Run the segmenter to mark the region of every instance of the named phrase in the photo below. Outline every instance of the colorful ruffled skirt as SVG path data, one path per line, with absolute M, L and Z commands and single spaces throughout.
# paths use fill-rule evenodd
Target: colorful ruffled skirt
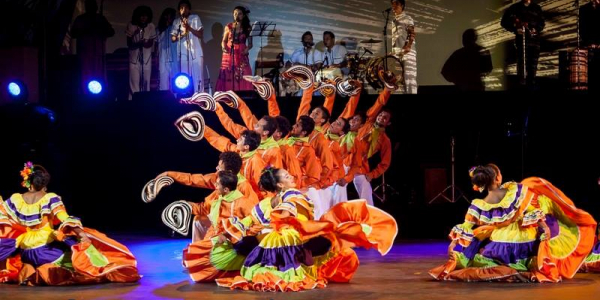
M 384 255 L 391 249 L 397 232 L 397 223 L 390 215 L 372 206 L 368 206 L 364 200 L 358 200 L 337 204 L 318 221 L 302 221 L 293 217 L 270 220 L 274 230 L 265 236 L 257 247 L 247 256 L 239 276 L 232 278 L 224 278 L 216 280 L 219 286 L 248 290 L 267 291 L 298 291 L 325 287 L 328 281 L 341 282 L 348 282 L 357 270 L 359 261 L 352 247 L 374 248 Z
M 558 282 L 565 278 L 572 278 L 584 263 L 586 259 L 591 260 L 593 256 L 588 256 L 594 245 L 596 222 L 587 212 L 576 208 L 572 201 L 558 189 L 548 182 L 540 178 L 529 178 L 522 182 L 533 195 L 545 195 L 539 198 L 539 205 L 545 213 L 545 222 L 551 232 L 548 240 L 540 240 L 541 228 L 521 225 L 522 220 L 517 220 L 503 227 L 487 226 L 480 226 L 480 232 L 491 231 L 489 235 L 485 234 L 486 238 L 478 238 L 478 228 L 474 230 L 472 242 L 466 247 L 457 245 L 454 250 L 453 258 L 444 264 L 431 270 L 429 274 L 439 280 L 466 281 L 517 281 Z
M 132 253 L 123 245 L 95 230 L 84 227 L 84 231 L 91 242 L 79 243 L 75 237 L 67 236 L 38 247 L 26 249 L 17 248 L 18 241 L 25 239 L 29 236 L 37 233 L 33 231 L 27 231 L 15 238 L 0 238 L 0 261 L 6 260 L 6 268 L 0 272 L 0 282 L 12 282 L 31 285 L 58 285 L 89 284 L 105 282 L 134 282 L 140 279 L 137 269 L 137 263 Z

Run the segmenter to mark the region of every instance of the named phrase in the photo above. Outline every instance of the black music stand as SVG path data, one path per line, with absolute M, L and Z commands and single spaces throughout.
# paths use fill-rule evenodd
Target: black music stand
M 271 22 L 259 22 L 257 21 L 253 23 L 252 28 L 250 34 L 251 37 L 256 36 L 260 37 L 261 44 L 260 47 L 260 56 L 261 54 L 260 60 L 262 64 L 263 61 L 263 39 L 261 39 L 265 36 L 272 36 L 266 32 L 271 32 L 271 33 L 275 31 L 276 25 L 275 23 Z M 261 69 L 261 76 L 264 76 L 264 71 L 265 70 Z M 273 27 L 269 30 L 269 27 Z

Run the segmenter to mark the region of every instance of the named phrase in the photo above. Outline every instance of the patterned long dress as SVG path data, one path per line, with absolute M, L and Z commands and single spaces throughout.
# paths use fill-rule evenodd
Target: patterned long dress
M 226 91 L 230 90 L 237 91 L 250 91 L 254 89 L 251 83 L 243 79 L 243 76 L 252 75 L 252 72 L 249 61 L 249 56 L 242 53 L 247 47 L 246 41 L 248 37 L 242 30 L 239 34 L 235 33 L 233 23 L 228 23 L 226 33 L 227 35 L 226 52 L 223 53 L 221 67 L 216 87 L 216 91 Z M 233 56 L 232 53 L 232 46 L 233 48 Z M 235 41 L 234 38 L 234 32 L 235 34 Z

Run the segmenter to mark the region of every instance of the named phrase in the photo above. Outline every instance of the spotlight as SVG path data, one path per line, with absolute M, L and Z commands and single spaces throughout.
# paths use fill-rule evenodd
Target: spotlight
M 179 73 L 173 78 L 172 87 L 172 92 L 179 98 L 189 97 L 194 93 L 193 82 L 192 77 L 185 73 Z
M 16 97 L 17 97 L 21 94 L 21 90 L 20 86 L 16 83 L 14 82 L 10 82 L 8 86 L 8 90 L 11 96 Z
M 97 80 L 90 80 L 87 85 L 88 91 L 92 94 L 97 95 L 102 92 L 103 88 L 102 84 Z
M 17 101 L 24 100 L 28 97 L 28 93 L 26 85 L 21 81 L 19 80 L 14 80 L 9 82 L 7 86 L 7 90 L 10 98 Z

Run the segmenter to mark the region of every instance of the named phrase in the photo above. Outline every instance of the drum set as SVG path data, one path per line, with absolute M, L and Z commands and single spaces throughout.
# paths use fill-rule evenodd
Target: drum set
M 388 55 L 380 57 L 369 57 L 359 56 L 359 54 L 348 54 L 346 58 L 347 63 L 347 67 L 349 71 L 348 76 L 353 79 L 362 81 L 364 84 L 365 80 L 373 89 L 380 89 L 386 87 L 395 90 L 402 86 L 404 81 L 403 74 L 403 67 L 399 58 L 393 55 Z
M 316 83 L 335 83 L 339 84 L 341 81 L 352 82 L 360 81 L 364 87 L 366 82 L 375 90 L 387 87 L 395 91 L 404 84 L 403 71 L 403 67 L 401 63 L 401 58 L 393 55 L 387 55 L 379 57 L 373 56 L 373 52 L 370 49 L 374 44 L 381 43 L 381 40 L 368 39 L 360 41 L 361 44 L 369 44 L 369 47 L 362 47 L 360 51 L 346 54 L 343 65 L 336 67 L 326 67 L 314 71 L 314 78 Z M 289 82 L 289 84 L 297 84 L 293 81 L 282 77 L 281 82 Z M 298 91 L 300 87 L 287 89 L 294 91 Z M 291 65 L 286 67 L 283 71 L 288 70 Z

